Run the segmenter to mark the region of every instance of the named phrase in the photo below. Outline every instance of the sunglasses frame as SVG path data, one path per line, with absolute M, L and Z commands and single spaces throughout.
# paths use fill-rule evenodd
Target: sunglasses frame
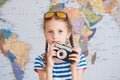
M 48 12 L 44 14 L 44 19 L 50 19 L 54 16 L 58 16 L 56 17 L 63 19 L 67 19 L 68 17 L 67 13 L 60 11 L 56 11 L 58 12 Z M 65 15 L 65 17 L 61 17 L 57 14 L 60 13 L 61 13 Z M 53 13 L 53 15 L 49 17 L 46 17 L 47 13 L 48 15 L 49 13 Z

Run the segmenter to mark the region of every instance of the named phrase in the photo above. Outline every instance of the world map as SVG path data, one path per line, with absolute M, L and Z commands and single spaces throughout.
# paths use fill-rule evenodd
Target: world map
M 88 59 L 88 68 L 86 71 L 84 76 L 85 80 L 88 80 L 89 78 L 93 80 L 119 80 L 120 78 L 119 76 L 120 72 L 117 70 L 120 66 L 119 58 L 120 44 L 120 14 L 119 16 L 120 8 L 120 1 L 118 0 L 48 0 L 44 1 L 36 0 L 0 0 L 0 65 L 0 72 L 1 70 L 0 76 L 2 80 L 34 80 L 38 80 L 38 75 L 34 72 L 33 68 L 34 64 L 34 60 L 37 55 L 44 52 L 45 44 L 45 42 L 42 27 L 43 16 L 45 12 L 50 11 L 63 11 L 68 14 L 68 15 L 71 20 L 73 27 L 73 34 L 74 42 L 76 46 L 80 46 L 85 54 L 87 59 Z

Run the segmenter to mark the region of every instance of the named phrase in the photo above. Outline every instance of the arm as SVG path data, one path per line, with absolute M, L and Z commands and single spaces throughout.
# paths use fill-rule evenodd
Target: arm
M 77 67 L 79 63 L 80 65 L 79 61 L 80 63 L 80 55 L 81 49 L 79 48 L 74 48 L 73 50 L 78 54 L 73 54 L 69 55 L 69 59 L 72 60 L 76 61 L 70 65 L 72 66 L 70 67 L 72 72 L 72 80 L 83 80 L 83 76 L 82 72 L 83 74 L 83 69 L 79 69 L 78 71 Z
M 77 70 L 78 76 L 78 80 L 83 80 L 83 69 L 79 69 L 81 70 Z
M 46 80 L 46 71 L 44 70 L 39 69 L 38 71 L 37 69 L 37 71 L 39 75 L 39 80 Z
M 41 69 L 37 70 L 37 71 L 39 75 L 39 80 L 53 80 L 52 75 L 52 68 L 49 67 L 45 69 Z
M 72 74 L 72 80 L 83 80 L 83 73 L 82 75 L 83 71 L 82 69 L 78 70 L 76 68 L 72 68 L 71 66 Z
M 53 56 L 55 56 L 54 47 L 53 48 L 54 45 L 55 44 L 51 45 L 49 51 L 46 53 L 47 57 L 46 63 L 47 61 L 46 68 L 43 70 L 39 70 L 39 79 L 42 80 L 53 80 L 53 75 L 52 77 L 53 73 L 52 71 L 53 69 L 54 61 Z M 55 49 L 56 49 L 56 48 L 55 47 Z
M 52 71 L 52 67 L 48 67 L 46 71 L 47 72 L 46 75 L 46 80 L 53 80 L 53 78 L 52 73 L 53 75 Z

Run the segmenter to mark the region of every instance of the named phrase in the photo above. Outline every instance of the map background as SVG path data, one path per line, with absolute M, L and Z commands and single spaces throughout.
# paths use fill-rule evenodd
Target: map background
M 7 2 L 6 2 L 2 8 L 0 8 L 1 13 L 0 17 L 7 20 L 7 23 L 1 23 L 0 25 L 2 25 L 0 28 L 0 29 L 3 28 L 10 29 L 13 33 L 17 34 L 17 37 L 22 41 L 29 44 L 31 48 L 30 51 L 29 55 L 30 59 L 28 63 L 26 64 L 26 68 L 24 78 L 23 80 L 38 80 L 38 76 L 37 73 L 34 72 L 33 68 L 33 64 L 35 57 L 44 51 L 44 45 L 45 45 L 43 32 L 42 29 L 42 21 L 43 13 L 49 10 L 50 1 L 48 0 L 41 1 L 35 0 L 37 1 L 31 0 L 11 0 Z M 95 25 L 94 26 L 97 30 L 95 34 L 92 39 L 88 42 L 89 56 L 87 57 L 88 61 L 88 68 L 85 70 L 84 75 L 84 80 L 90 80 L 88 79 L 95 80 L 116 80 L 120 80 L 120 73 L 119 69 L 120 65 L 120 57 L 119 59 L 120 53 L 120 26 L 117 25 L 115 21 L 115 18 L 113 17 L 109 14 L 104 14 L 103 19 Z M 14 80 L 14 77 L 11 66 L 10 67 L 10 62 L 0 51 L 0 74 L 1 80 Z M 94 65 L 91 64 L 91 57 L 96 51 L 97 55 L 96 60 Z

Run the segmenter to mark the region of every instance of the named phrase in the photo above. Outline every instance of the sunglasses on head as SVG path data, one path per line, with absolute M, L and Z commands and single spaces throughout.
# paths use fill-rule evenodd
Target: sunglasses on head
M 63 12 L 48 12 L 44 14 L 44 19 L 49 19 L 53 17 L 54 15 L 58 17 L 59 18 L 66 19 L 67 18 L 67 14 Z

